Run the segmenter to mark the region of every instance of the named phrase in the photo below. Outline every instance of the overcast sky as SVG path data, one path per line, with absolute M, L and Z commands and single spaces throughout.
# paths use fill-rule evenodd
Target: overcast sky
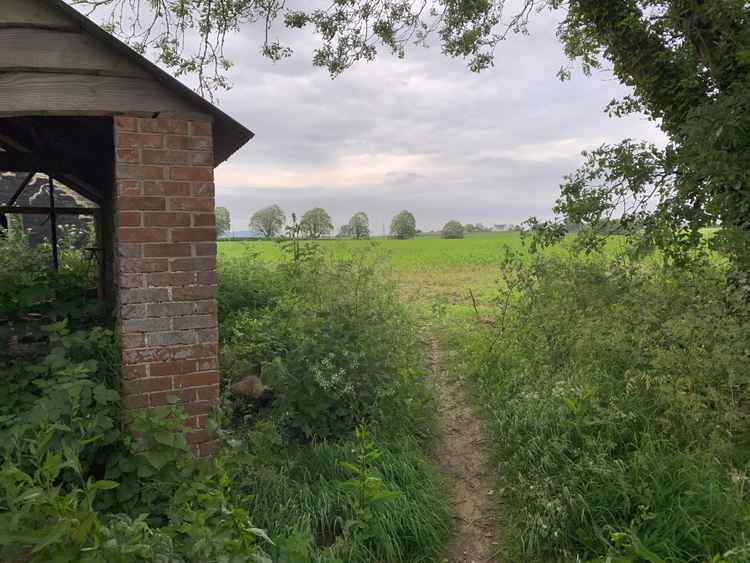
M 567 63 L 554 31 L 561 14 L 545 12 L 534 17 L 529 36 L 513 36 L 498 47 L 495 67 L 480 74 L 470 72 L 463 61 L 442 56 L 439 46 L 411 49 L 403 61 L 384 53 L 371 63 L 363 63 L 332 81 L 324 69 L 312 67 L 311 57 L 316 38 L 305 32 L 293 33 L 294 58 L 275 64 L 258 54 L 261 40 L 257 28 L 245 28 L 228 41 L 226 53 L 235 64 L 230 75 L 235 87 L 219 94 L 219 106 L 255 132 L 257 137 L 217 170 L 217 204 L 230 208 L 233 230 L 245 230 L 253 211 L 276 202 L 289 214 L 320 206 L 328 210 L 338 228 L 357 210 L 368 213 L 373 231 L 378 233 L 401 208 L 413 211 L 422 230 L 438 228 L 452 218 L 463 222 L 518 223 L 532 215 L 549 218 L 562 176 L 574 170 L 581 162 L 581 150 L 628 137 L 660 141 L 661 133 L 646 118 L 610 119 L 602 111 L 609 101 L 628 92 L 607 71 L 586 79 L 579 70 L 569 82 L 559 82 L 555 73 Z

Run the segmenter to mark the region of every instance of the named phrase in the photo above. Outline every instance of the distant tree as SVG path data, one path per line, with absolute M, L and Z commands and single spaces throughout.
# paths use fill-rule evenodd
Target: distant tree
M 328 235 L 333 232 L 334 228 L 330 215 L 324 209 L 317 207 L 306 212 L 303 216 L 300 224 L 302 232 L 310 239 L 317 239 L 323 236 Z
M 370 237 L 369 220 L 368 216 L 363 212 L 358 212 L 353 215 L 349 222 L 350 236 L 356 239 L 366 239 Z
M 274 205 L 264 208 L 256 212 L 252 217 L 249 225 L 250 229 L 259 232 L 265 238 L 272 238 L 278 235 L 283 229 L 286 219 L 285 213 L 278 205 Z
M 475 226 L 472 224 L 468 223 L 464 225 L 463 228 L 466 233 L 474 233 L 475 231 Z
M 416 221 L 414 215 L 407 210 L 402 211 L 393 218 L 391 224 L 390 231 L 390 235 L 400 240 L 414 238 L 416 235 Z
M 215 207 L 215 221 L 217 234 L 217 238 L 222 236 L 231 229 L 231 225 L 230 214 L 228 209 L 224 207 Z
M 352 236 L 351 226 L 348 224 L 346 224 L 341 226 L 339 232 L 337 236 L 339 238 L 351 238 Z
M 459 221 L 451 220 L 445 224 L 442 230 L 442 238 L 447 239 L 464 239 L 464 227 Z

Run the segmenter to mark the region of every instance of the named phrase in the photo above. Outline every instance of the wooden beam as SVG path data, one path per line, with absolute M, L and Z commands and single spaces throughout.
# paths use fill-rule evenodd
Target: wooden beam
M 0 214 L 18 214 L 22 215 L 26 214 L 33 215 L 49 215 L 52 209 L 48 207 L 20 206 L 0 206 Z M 58 215 L 79 215 L 94 216 L 99 210 L 95 208 L 82 208 L 60 207 L 56 207 L 54 211 Z
M 31 153 L 9 152 L 0 152 L 0 171 L 7 172 L 33 172 L 58 173 L 71 173 L 75 172 L 75 166 L 72 162 L 47 155 L 39 155 Z

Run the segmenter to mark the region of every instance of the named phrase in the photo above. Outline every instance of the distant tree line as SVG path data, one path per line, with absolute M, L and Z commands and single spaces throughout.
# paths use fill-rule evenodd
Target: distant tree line
M 249 229 L 258 234 L 260 238 L 269 239 L 276 238 L 282 234 L 287 222 L 287 214 L 277 203 L 254 212 L 249 222 Z M 304 212 L 298 225 L 299 230 L 306 239 L 315 240 L 331 236 L 335 232 L 331 216 L 324 208 L 316 207 Z M 456 220 L 451 220 L 446 223 L 440 233 L 444 239 L 463 239 L 466 233 L 480 233 L 515 230 L 520 227 L 509 224 L 495 225 L 488 228 L 481 223 L 462 223 Z M 417 228 L 415 215 L 406 209 L 393 216 L 390 226 L 389 237 L 401 240 L 411 239 L 421 232 Z M 341 225 L 336 237 L 362 240 L 370 238 L 371 234 L 369 216 L 361 211 L 354 214 L 346 224 Z M 216 207 L 216 222 L 217 236 L 220 237 L 230 230 L 230 212 L 224 207 Z M 570 231 L 574 231 L 581 227 L 570 224 Z M 296 215 L 292 215 L 296 224 Z M 613 230 L 617 229 L 613 221 Z

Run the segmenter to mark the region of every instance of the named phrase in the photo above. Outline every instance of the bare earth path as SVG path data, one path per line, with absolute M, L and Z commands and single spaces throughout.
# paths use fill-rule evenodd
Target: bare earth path
M 435 383 L 439 405 L 438 415 L 440 434 L 437 454 L 439 463 L 451 489 L 454 517 L 453 538 L 443 561 L 451 563 L 478 563 L 499 562 L 499 528 L 493 488 L 495 484 L 493 477 L 489 449 L 489 442 L 481 423 L 472 410 L 470 398 L 460 382 L 453 381 L 442 367 L 440 346 L 436 337 L 430 336 L 428 343 L 431 368 Z

